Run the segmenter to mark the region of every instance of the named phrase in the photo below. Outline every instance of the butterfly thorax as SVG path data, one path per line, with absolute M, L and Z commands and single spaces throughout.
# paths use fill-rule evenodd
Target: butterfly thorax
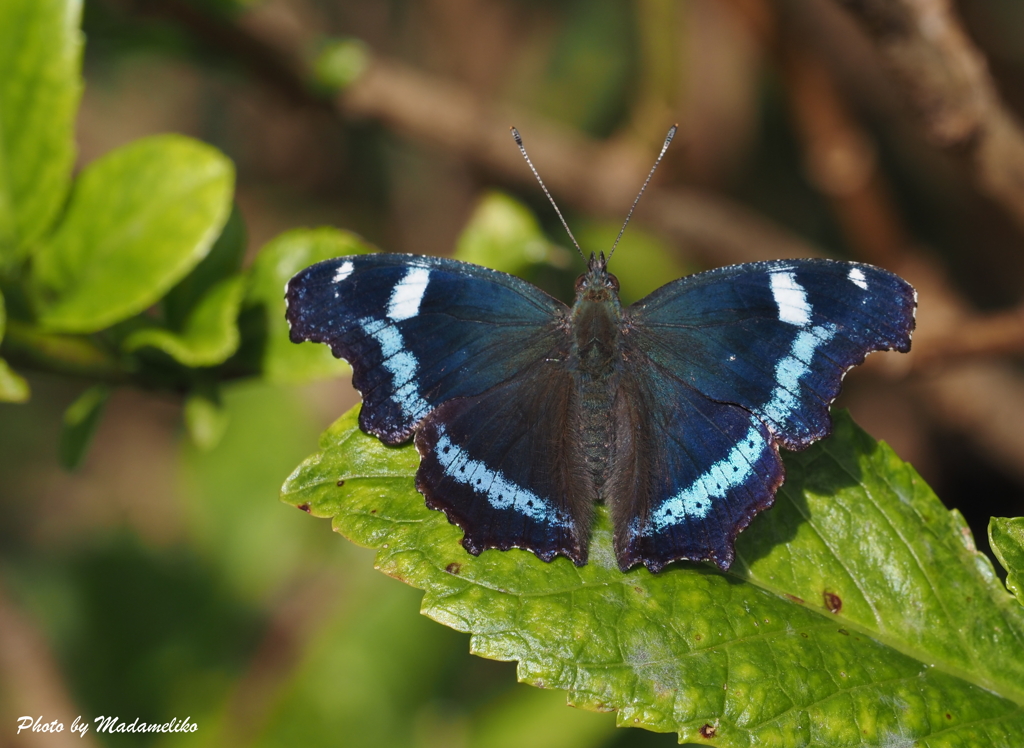
M 610 454 L 613 425 L 609 415 L 612 411 L 620 373 L 622 334 L 622 309 L 618 296 L 618 280 L 605 270 L 605 259 L 603 254 L 596 257 L 592 255 L 587 272 L 578 279 L 576 286 L 577 295 L 571 314 L 572 345 L 570 359 L 570 368 L 575 379 L 577 412 L 582 449 L 588 471 L 598 493 L 604 483 Z

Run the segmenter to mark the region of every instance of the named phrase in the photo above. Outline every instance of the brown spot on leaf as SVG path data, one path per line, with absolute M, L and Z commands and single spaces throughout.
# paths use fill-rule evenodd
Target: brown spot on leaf
M 308 503 L 304 503 L 299 505 L 298 504 L 297 508 L 307 513 L 311 512 L 310 506 Z
M 694 637 L 696 641 L 701 641 L 702 639 L 702 635 L 696 633 Z
M 794 602 L 798 604 L 805 604 L 805 601 L 801 598 L 792 594 L 786 593 L 785 597 Z
M 838 631 L 838 633 L 845 636 L 849 636 L 849 632 L 847 630 L 840 628 Z
M 460 573 L 461 568 L 461 564 L 457 562 L 451 562 L 445 567 L 445 571 L 450 574 L 457 575 Z
M 376 514 L 378 510 L 374 509 L 371 509 L 370 512 L 372 514 Z
M 706 739 L 711 739 L 715 737 L 717 732 L 717 727 L 711 724 L 705 723 L 699 730 L 700 735 Z
M 338 487 L 342 487 L 345 483 L 344 479 L 339 479 L 336 484 Z
M 809 638 L 809 636 L 807 633 L 801 632 L 800 636 L 803 638 Z
M 947 720 L 951 720 L 952 719 L 952 715 L 951 714 L 947 712 L 945 715 L 945 716 Z
M 643 588 L 639 586 L 634 586 L 635 593 L 636 592 L 642 594 L 643 592 Z
M 823 598 L 825 606 L 832 614 L 838 614 L 842 608 L 842 601 L 840 596 L 836 593 L 825 590 L 823 593 Z

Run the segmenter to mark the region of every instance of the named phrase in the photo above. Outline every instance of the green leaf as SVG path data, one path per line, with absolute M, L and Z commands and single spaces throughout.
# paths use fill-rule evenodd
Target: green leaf
M 680 740 L 724 746 L 843 745 L 1024 746 L 1024 611 L 1000 585 L 988 560 L 976 550 L 960 513 L 946 510 L 913 469 L 857 428 L 846 414 L 837 414 L 834 436 L 801 453 L 786 454 L 788 478 L 772 510 L 759 517 L 738 539 L 736 563 L 727 575 L 708 565 L 680 563 L 654 576 L 641 567 L 623 575 L 615 564 L 606 509 L 599 507 L 588 566 L 577 568 L 562 557 L 547 565 L 526 551 L 466 553 L 459 543 L 463 532 L 429 509 L 412 486 L 418 458 L 414 447 L 389 448 L 358 430 L 355 409 L 336 422 L 322 437 L 321 450 L 300 465 L 284 485 L 282 499 L 321 517 L 332 517 L 335 529 L 358 544 L 378 549 L 377 568 L 426 592 L 421 611 L 448 626 L 473 634 L 471 650 L 488 658 L 518 661 L 519 679 L 538 686 L 565 689 L 570 703 L 595 710 L 616 709 L 618 724 L 679 733 Z
M 214 366 L 224 362 L 239 348 L 239 335 L 237 320 L 245 288 L 243 276 L 237 275 L 226 279 L 213 286 L 194 308 L 186 320 L 180 333 L 157 327 L 140 329 L 130 334 L 122 344 L 125 351 L 134 351 L 144 347 L 153 347 L 163 351 L 183 365 L 194 368 Z
M 229 419 L 227 414 L 220 402 L 216 392 L 210 392 L 200 389 L 190 394 L 186 401 L 184 408 L 184 421 L 193 443 L 202 451 L 209 451 L 215 448 L 222 440 L 228 425 Z
M 361 76 L 369 66 L 370 52 L 366 44 L 357 39 L 334 39 L 326 43 L 313 60 L 312 69 L 314 80 L 328 92 L 335 92 L 345 89 Z
M 0 357 L 0 402 L 26 402 L 30 396 L 30 390 L 27 382 L 13 371 L 4 360 Z M 6 328 L 6 308 L 2 293 L 0 293 L 0 340 L 2 342 Z
M 157 301 L 207 255 L 228 217 L 234 178 L 233 164 L 216 149 L 181 135 L 161 135 L 138 140 L 93 162 L 82 173 L 75 186 L 67 213 L 54 236 L 39 248 L 34 261 L 32 281 L 40 305 L 39 324 L 54 332 L 92 333 L 139 313 Z
M 68 470 L 74 470 L 81 464 L 100 420 L 103 409 L 110 395 L 110 389 L 104 385 L 96 385 L 83 392 L 65 411 L 62 430 L 58 447 L 58 455 L 61 465 Z
M 246 299 L 248 304 L 263 306 L 266 314 L 267 334 L 262 360 L 264 375 L 271 381 L 277 383 L 299 383 L 343 375 L 351 371 L 346 363 L 334 358 L 328 346 L 310 342 L 296 344 L 290 343 L 285 312 L 284 288 L 287 281 L 298 271 L 317 262 L 344 255 L 368 253 L 377 250 L 352 233 L 324 227 L 315 229 L 297 229 L 281 234 L 263 247 L 250 270 L 250 284 Z
M 481 265 L 515 275 L 520 275 L 532 265 L 543 263 L 553 264 L 557 267 L 567 267 L 572 258 L 568 250 L 551 243 L 545 237 L 536 219 L 526 206 L 501 192 L 490 192 L 482 198 L 458 240 L 453 258 Z
M 988 529 L 991 546 L 998 560 L 1007 571 L 1006 586 L 1016 597 L 1019 602 L 1024 606 L 1024 517 L 1012 518 L 1004 518 L 992 517 Z
M 237 206 L 233 206 L 227 222 L 217 240 L 206 257 L 185 278 L 169 291 L 163 301 L 163 306 L 168 324 L 175 329 L 180 329 L 191 311 L 215 284 L 240 272 L 247 246 L 247 236 L 244 221 Z
M 29 386 L 26 380 L 14 372 L 7 363 L 0 357 L 0 402 L 10 402 L 21 403 L 29 400 L 31 393 Z
M 74 122 L 82 87 L 80 77 L 82 37 L 79 27 L 81 12 L 81 0 L 3 0 L 0 4 L 0 266 L 9 265 L 22 259 L 30 248 L 49 228 L 65 200 L 75 159 Z

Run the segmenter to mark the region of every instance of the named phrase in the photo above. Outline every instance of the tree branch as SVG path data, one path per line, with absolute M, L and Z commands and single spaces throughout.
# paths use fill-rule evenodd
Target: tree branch
M 36 627 L 14 604 L 0 584 L 0 691 L 4 697 L 0 702 L 5 733 L 12 735 L 17 731 L 17 719 L 24 715 L 41 716 L 44 722 L 58 720 L 66 726 L 63 732 L 43 733 L 23 732 L 13 739 L 13 744 L 30 748 L 34 746 L 54 748 L 91 748 L 98 745 L 91 734 L 71 733 L 71 727 L 76 716 L 83 716 L 91 731 L 93 726 L 90 717 L 81 714 L 71 699 L 59 669 L 44 638 Z
M 377 119 L 405 136 L 439 148 L 482 167 L 504 180 L 533 185 L 533 179 L 507 131 L 515 123 L 551 191 L 580 210 L 622 219 L 650 167 L 654 154 L 622 141 L 602 143 L 509 106 L 482 101 L 465 88 L 391 60 L 376 57 L 364 75 L 338 96 L 337 103 L 342 116 Z M 727 199 L 705 192 L 681 188 L 665 189 L 653 183 L 638 207 L 635 220 L 662 233 L 710 266 L 783 257 L 816 256 L 819 252 L 747 209 Z
M 918 116 L 928 139 L 937 146 L 960 156 L 966 161 L 980 190 L 998 203 L 1024 228 L 1024 131 L 1003 102 L 990 75 L 983 55 L 972 42 L 953 10 L 950 0 L 836 0 L 860 21 L 869 34 Z

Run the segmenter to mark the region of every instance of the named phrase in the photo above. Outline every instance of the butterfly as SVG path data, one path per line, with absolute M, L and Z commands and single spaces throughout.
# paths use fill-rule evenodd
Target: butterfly
M 359 427 L 391 446 L 413 440 L 421 458 L 415 481 L 429 508 L 439 510 L 464 531 L 463 546 L 476 556 L 486 549 L 524 548 L 547 562 L 560 555 L 585 565 L 595 504 L 601 500 L 610 508 L 615 556 L 623 572 L 641 563 L 654 573 L 675 560 L 709 560 L 726 570 L 733 561 L 735 536 L 771 504 L 785 476 L 779 449 L 800 450 L 830 433 L 829 408 L 847 371 L 873 350 L 909 350 L 916 305 L 916 291 L 900 277 L 873 265 L 817 259 L 778 260 L 725 267 L 673 280 L 629 307 L 619 303 L 618 282 L 602 254 L 591 255 L 571 308 L 518 277 L 453 259 L 397 254 L 343 256 L 303 269 L 287 283 L 286 298 L 291 341 L 321 341 L 353 366 L 353 383 L 363 396 Z
M 579 565 L 585 563 L 594 502 L 604 500 L 611 508 L 616 556 L 623 571 L 641 562 L 654 572 L 675 559 L 712 560 L 724 569 L 734 560 L 733 540 L 758 512 L 770 506 L 784 476 L 778 446 L 797 451 L 830 433 L 829 407 L 847 370 L 875 349 L 909 350 L 916 300 L 912 287 L 896 275 L 869 265 L 814 259 L 749 263 L 703 272 L 671 282 L 631 306 L 623 307 L 603 255 L 593 256 L 576 286 L 576 300 L 571 308 L 520 278 L 452 259 L 374 253 L 327 260 L 301 271 L 287 285 L 291 340 L 324 342 L 354 366 L 353 385 L 363 394 L 360 428 L 393 446 L 414 438 L 421 460 L 415 483 L 430 505 L 465 530 L 463 545 L 475 555 L 488 548 L 526 548 L 546 561 L 563 554 Z

